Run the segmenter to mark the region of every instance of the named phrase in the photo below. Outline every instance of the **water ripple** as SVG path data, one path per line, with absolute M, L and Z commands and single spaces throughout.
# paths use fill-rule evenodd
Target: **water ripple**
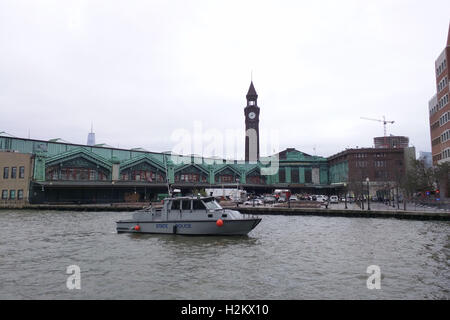
M 246 237 L 191 237 L 187 236 L 116 234 L 115 221 L 128 217 L 130 213 L 104 212 L 1 211 L 0 219 L 0 299 L 450 299 L 450 223 L 442 222 L 352 218 L 264 216 L 261 224 Z M 366 284 L 368 276 L 366 270 L 369 265 L 378 265 L 382 269 L 381 290 L 368 290 Z M 66 268 L 73 263 L 81 267 L 81 290 L 68 290 Z

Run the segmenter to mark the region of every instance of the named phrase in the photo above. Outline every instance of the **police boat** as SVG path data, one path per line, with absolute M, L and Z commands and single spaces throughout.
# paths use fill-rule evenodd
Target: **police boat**
M 150 206 L 134 212 L 131 219 L 117 221 L 117 233 L 124 233 L 176 234 L 185 235 L 246 235 L 260 223 L 261 218 L 253 215 L 246 214 L 242 214 L 238 211 L 229 209 L 223 209 L 214 197 L 190 197 L 171 197 L 164 199 L 162 207 L 158 208 Z

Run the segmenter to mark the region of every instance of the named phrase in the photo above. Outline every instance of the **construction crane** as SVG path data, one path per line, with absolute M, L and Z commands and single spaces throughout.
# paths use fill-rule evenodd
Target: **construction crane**
M 385 119 L 385 116 L 383 116 L 383 120 L 370 118 L 362 117 L 360 118 L 362 119 L 375 121 L 382 122 L 384 127 L 384 143 L 386 147 L 387 145 L 387 140 L 386 142 L 387 133 L 386 126 L 389 122 L 389 124 L 392 124 L 396 121 L 389 121 Z

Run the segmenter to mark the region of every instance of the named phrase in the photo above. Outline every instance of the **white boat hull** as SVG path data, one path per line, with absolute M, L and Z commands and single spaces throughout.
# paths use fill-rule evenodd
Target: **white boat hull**
M 191 235 L 245 235 L 247 234 L 258 225 L 261 220 L 260 218 L 254 218 L 251 219 L 223 220 L 223 225 L 219 227 L 216 223 L 216 220 L 186 221 L 146 221 L 124 220 L 117 222 L 117 232 L 122 233 L 126 232 L 131 233 L 170 234 Z

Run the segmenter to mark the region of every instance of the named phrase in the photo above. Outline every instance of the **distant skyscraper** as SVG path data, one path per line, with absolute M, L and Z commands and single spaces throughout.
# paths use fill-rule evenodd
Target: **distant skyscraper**
M 91 123 L 91 131 L 88 135 L 87 144 L 89 146 L 94 146 L 95 144 L 95 133 L 93 131 L 93 126 Z
M 450 27 L 446 46 L 435 62 L 436 93 L 429 102 L 429 114 L 433 165 L 444 162 L 450 161 L 450 105 L 449 101 L 450 89 L 449 90 L 450 82 L 449 83 L 450 74 L 448 64 L 450 56 Z

